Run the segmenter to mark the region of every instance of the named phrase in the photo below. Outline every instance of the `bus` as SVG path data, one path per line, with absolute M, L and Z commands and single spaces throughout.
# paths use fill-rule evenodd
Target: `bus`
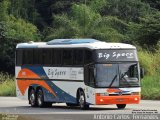
M 137 55 L 136 47 L 132 45 L 123 43 L 109 43 L 100 41 L 93 39 L 55 39 L 48 42 L 37 42 L 21 43 L 17 44 L 16 49 L 16 64 L 15 68 L 16 84 L 16 93 L 19 98 L 28 100 L 30 105 L 33 107 L 41 107 L 52 106 L 53 103 L 65 103 L 69 106 L 78 106 L 82 109 L 88 109 L 90 105 L 106 105 L 115 104 L 118 109 L 124 109 L 127 104 L 139 104 L 141 98 L 140 95 L 141 92 L 140 81 L 141 72 Z

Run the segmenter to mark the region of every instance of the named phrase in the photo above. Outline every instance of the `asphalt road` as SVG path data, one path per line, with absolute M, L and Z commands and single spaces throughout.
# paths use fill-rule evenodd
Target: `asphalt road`
M 116 105 L 111 105 L 95 106 L 97 105 L 90 106 L 89 110 L 80 110 L 79 107 L 71 107 L 65 106 L 67 105 L 63 103 L 57 104 L 53 104 L 51 108 L 32 108 L 28 103 L 28 101 L 21 100 L 15 97 L 0 97 L 0 114 L 13 114 L 24 115 L 28 115 L 27 118 L 31 115 L 36 115 L 36 117 L 37 119 L 34 120 L 39 120 L 43 119 L 44 116 L 45 118 L 46 120 L 50 120 L 49 118 L 53 119 L 53 116 L 51 115 L 55 115 L 55 119 L 56 118 L 60 119 L 58 118 L 62 115 L 59 114 L 62 114 L 66 116 L 70 116 L 72 113 L 73 118 L 75 119 L 74 115 L 80 114 L 79 115 L 80 118 L 81 116 L 81 120 L 84 116 L 85 113 L 85 115 L 94 114 L 133 114 L 133 113 L 138 111 L 139 112 L 145 111 L 150 112 L 155 112 L 159 114 L 160 114 L 160 101 L 146 100 L 141 100 L 141 103 L 139 104 L 129 105 L 128 104 L 124 110 L 121 110 L 117 109 Z M 71 118 L 66 118 L 67 120 L 71 120 Z M 48 119 L 46 119 L 46 114 Z M 96 116 L 91 116 L 94 117 Z M 19 118 L 18 120 L 20 120 Z M 27 120 L 26 118 L 25 120 Z

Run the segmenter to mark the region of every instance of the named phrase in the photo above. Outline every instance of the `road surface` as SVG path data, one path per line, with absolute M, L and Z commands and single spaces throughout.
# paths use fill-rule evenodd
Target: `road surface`
M 155 112 L 159 114 L 160 114 L 160 101 L 146 100 L 141 100 L 141 103 L 139 104 L 129 105 L 128 104 L 124 110 L 121 110 L 117 109 L 116 105 L 107 105 L 99 106 L 93 105 L 95 106 L 90 106 L 90 109 L 88 110 L 80 110 L 79 107 L 71 107 L 65 106 L 67 105 L 63 103 L 57 104 L 52 104 L 54 105 L 50 108 L 32 108 L 28 103 L 28 101 L 21 100 L 15 97 L 0 97 L 0 113 L 3 114 L 18 114 L 24 115 L 29 114 L 27 115 L 33 114 L 31 115 L 36 115 L 38 119 L 35 120 L 39 120 L 43 119 L 43 117 L 47 116 L 49 120 L 49 118 L 52 118 L 53 120 L 53 114 L 59 117 L 60 116 L 62 116 L 59 114 L 62 114 L 66 116 L 68 115 L 69 117 L 72 113 L 73 116 L 78 114 L 83 118 L 85 113 L 85 115 L 90 114 L 131 114 L 138 111 L 139 112 L 145 111 L 150 112 Z M 67 118 L 67 120 L 71 120 L 71 118 Z M 84 114 L 83 115 L 83 116 L 80 115 Z M 45 119 L 47 120 L 46 117 Z

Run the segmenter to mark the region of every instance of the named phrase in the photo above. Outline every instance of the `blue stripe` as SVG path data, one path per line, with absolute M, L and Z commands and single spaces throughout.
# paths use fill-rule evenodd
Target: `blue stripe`
M 73 103 L 77 103 L 77 102 L 76 98 L 70 95 L 66 92 L 64 91 L 53 83 L 54 82 L 48 81 L 45 82 L 51 87 L 51 88 L 55 93 L 57 95 L 56 102 L 64 102 Z
M 44 70 L 42 66 L 35 66 L 37 67 L 29 66 L 22 66 L 22 69 L 25 68 L 30 70 L 36 74 L 40 77 L 44 79 L 49 79 Z

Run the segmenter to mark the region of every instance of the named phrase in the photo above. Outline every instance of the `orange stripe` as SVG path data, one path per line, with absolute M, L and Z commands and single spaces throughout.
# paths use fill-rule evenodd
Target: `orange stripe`
M 99 105 L 115 104 L 138 104 L 140 101 L 140 95 L 130 95 L 116 96 L 100 96 L 96 95 L 95 98 L 96 96 L 96 104 Z
M 56 96 L 56 95 L 53 90 L 49 87 L 47 83 L 43 80 L 17 80 L 17 84 L 20 91 L 22 95 L 24 95 L 26 90 L 30 85 L 35 84 L 39 85 L 45 88 L 46 89 L 55 96 Z M 39 79 L 40 77 L 36 74 L 30 70 L 26 69 L 23 69 L 19 72 L 18 77 L 19 78 L 34 78 L 35 79 L 35 78 Z
M 39 79 L 41 77 L 39 76 L 30 70 L 25 68 L 21 69 L 21 70 L 18 75 L 18 78 L 31 78 L 35 79 L 35 78 Z
M 113 88 L 108 88 L 107 91 L 109 93 L 121 92 L 121 90 Z

